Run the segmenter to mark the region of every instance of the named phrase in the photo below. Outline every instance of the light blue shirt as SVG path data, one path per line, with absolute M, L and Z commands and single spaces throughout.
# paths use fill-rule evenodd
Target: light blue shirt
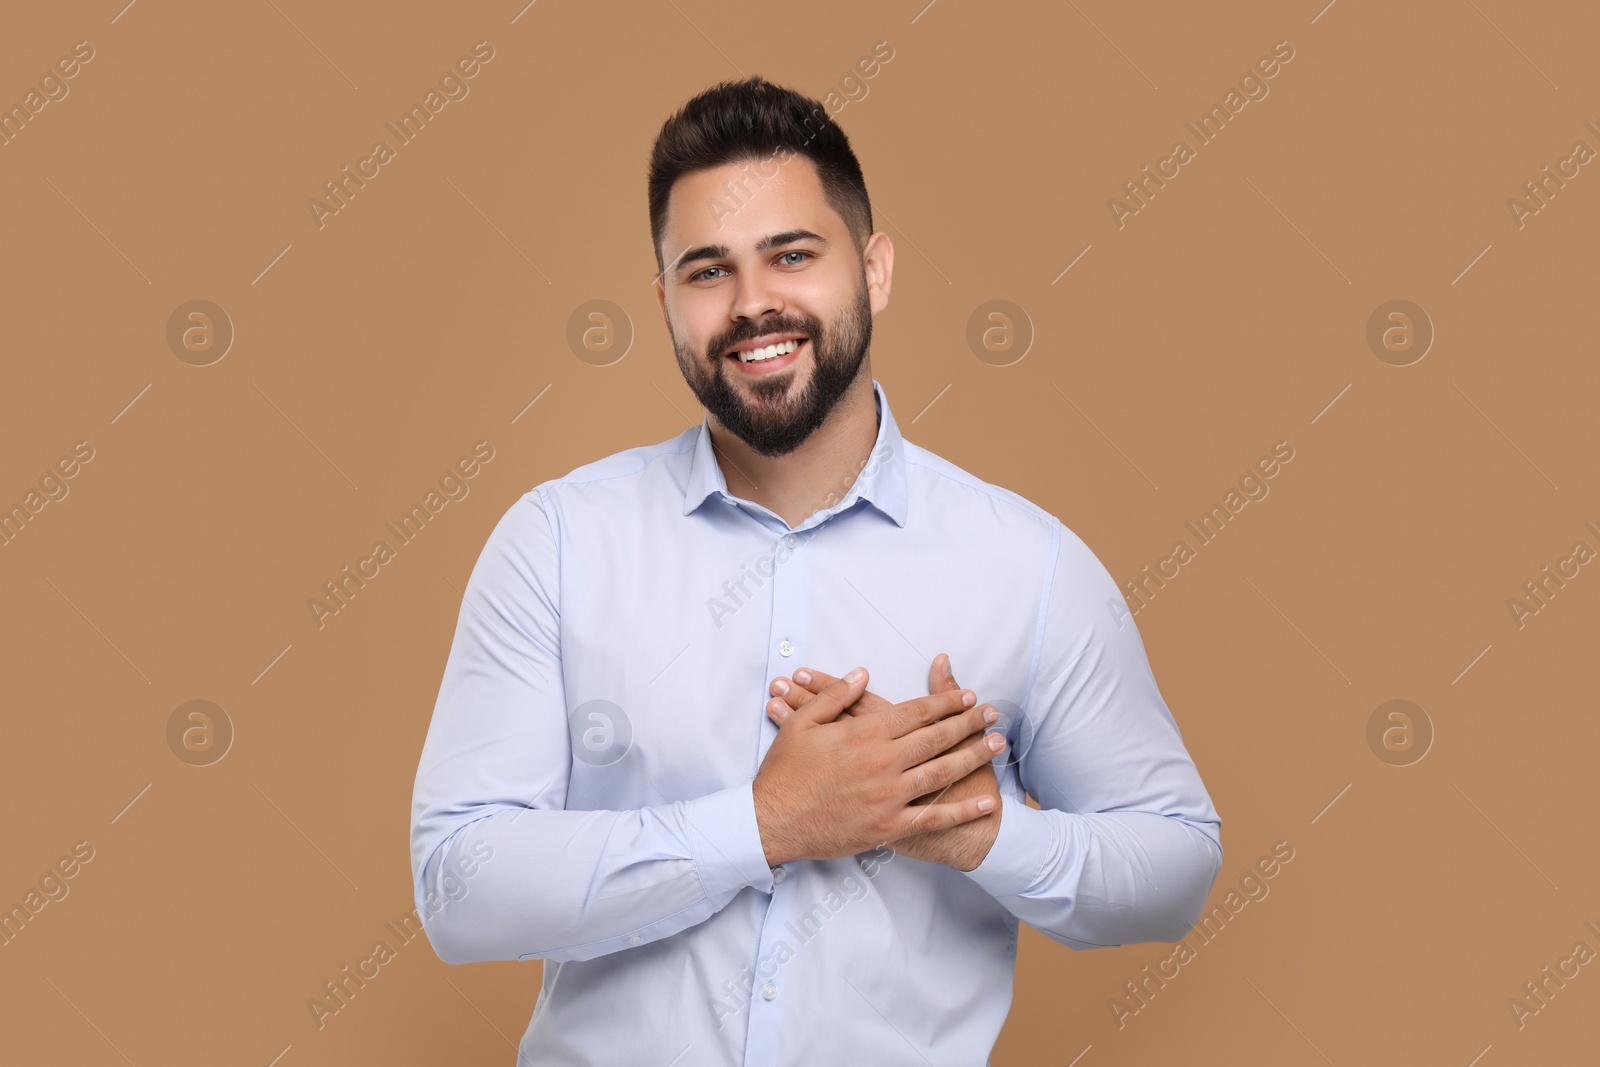
M 518 1063 L 645 1067 L 986 1063 L 1011 1004 L 1019 919 L 1071 949 L 1180 939 L 1198 918 L 1221 865 L 1220 820 L 1160 693 L 1115 581 L 1081 540 L 1043 509 L 902 439 L 881 385 L 873 383 L 880 425 L 871 457 L 798 526 L 728 491 L 704 422 L 663 443 L 624 450 L 534 487 L 508 510 L 489 537 L 468 584 L 415 783 L 410 840 L 417 908 L 443 961 L 544 960 L 543 981 Z M 866 665 L 869 690 L 895 703 L 927 695 L 930 662 L 946 650 L 958 683 L 999 708 L 1010 747 L 993 761 L 1003 798 L 997 839 L 974 871 L 899 856 L 887 847 L 837 859 L 766 865 L 750 785 L 778 729 L 764 712 L 770 680 L 807 664 L 835 675 Z

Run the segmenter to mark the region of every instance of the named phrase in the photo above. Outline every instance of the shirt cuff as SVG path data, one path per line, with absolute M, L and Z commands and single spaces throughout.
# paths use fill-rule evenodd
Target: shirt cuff
M 752 780 L 685 802 L 685 822 L 698 873 L 707 896 L 720 908 L 747 885 L 769 894 L 774 888 L 771 870 L 768 866 L 756 819 Z
M 1040 872 L 1058 849 L 1059 817 L 1062 813 L 1034 809 L 1023 800 L 1002 791 L 1001 819 L 996 838 L 983 861 L 974 870 L 962 872 L 997 899 L 1019 895 L 1034 884 Z

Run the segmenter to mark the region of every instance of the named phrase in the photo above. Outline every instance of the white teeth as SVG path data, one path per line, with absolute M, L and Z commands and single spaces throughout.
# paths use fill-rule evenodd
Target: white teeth
M 799 347 L 800 341 L 792 340 L 773 345 L 740 352 L 738 354 L 741 361 L 746 363 L 766 360 L 791 352 Z

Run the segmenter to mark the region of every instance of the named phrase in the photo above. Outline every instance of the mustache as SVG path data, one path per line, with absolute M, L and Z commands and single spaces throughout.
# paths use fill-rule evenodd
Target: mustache
M 739 328 L 716 340 L 709 348 L 710 353 L 717 356 L 722 356 L 741 343 L 770 334 L 781 333 L 793 333 L 802 334 L 814 341 L 821 333 L 820 323 L 813 321 L 792 322 L 787 320 L 770 320 L 760 324 Z

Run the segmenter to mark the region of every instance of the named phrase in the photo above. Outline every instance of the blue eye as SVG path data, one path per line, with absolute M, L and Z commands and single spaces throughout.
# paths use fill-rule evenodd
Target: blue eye
M 799 261 L 789 261 L 783 265 L 797 266 L 802 264 L 806 259 L 815 258 L 814 253 L 802 250 L 791 250 L 779 255 L 778 260 L 782 262 L 791 256 L 805 257 Z M 708 267 L 690 276 L 688 280 L 692 282 L 703 280 L 716 280 L 709 275 L 713 271 L 726 271 L 725 267 Z

